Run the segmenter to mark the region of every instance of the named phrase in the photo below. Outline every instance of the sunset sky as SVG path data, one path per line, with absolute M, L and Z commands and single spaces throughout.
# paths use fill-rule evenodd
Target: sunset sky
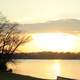
M 79 22 L 80 23 L 78 19 L 79 19 L 80 19 L 80 0 L 0 0 L 0 10 L 2 13 L 2 14 L 6 16 L 10 21 L 15 22 L 30 24 L 32 25 L 25 25 L 23 28 L 21 25 L 21 30 L 23 30 L 23 32 L 27 31 L 31 33 L 32 33 L 33 40 L 27 44 L 27 43 L 23 46 L 25 47 L 21 47 L 23 51 L 24 48 L 24 51 L 30 50 L 31 51 L 45 51 L 43 50 L 50 51 L 78 51 L 80 50 L 79 45 L 80 41 L 80 26 Z M 66 20 L 65 19 L 72 19 L 72 20 L 68 21 L 64 21 Z M 73 34 L 65 34 L 66 32 L 69 33 L 75 33 Z M 58 19 L 64 19 L 62 20 L 58 20 Z M 54 21 L 53 20 L 57 20 L 59 21 Z M 33 34 L 33 33 L 37 33 L 38 34 Z M 75 20 L 73 19 L 77 19 L 78 20 Z M 46 34 L 44 33 L 45 31 L 46 33 Z M 53 21 L 54 22 L 50 22 L 52 21 Z M 45 24 L 40 24 L 43 23 Z M 56 35 L 55 33 L 56 31 Z M 34 23 L 36 24 L 33 24 Z
M 25 23 L 25 22 L 28 23 L 32 23 L 43 22 L 47 21 L 52 20 L 63 18 L 80 18 L 80 0 L 0 0 L 0 11 L 12 21 L 15 21 Z

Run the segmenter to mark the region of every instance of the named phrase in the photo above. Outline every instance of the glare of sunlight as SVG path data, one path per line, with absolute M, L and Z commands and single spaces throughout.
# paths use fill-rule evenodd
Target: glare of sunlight
M 74 49 L 76 40 L 76 37 L 72 35 L 63 33 L 41 33 L 37 34 L 33 34 L 33 40 L 36 42 L 34 43 L 38 45 L 38 48 L 50 51 L 65 51 L 63 52 L 72 51 L 70 50 Z

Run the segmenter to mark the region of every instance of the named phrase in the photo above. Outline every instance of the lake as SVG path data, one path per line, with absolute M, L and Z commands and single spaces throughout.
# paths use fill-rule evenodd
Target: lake
M 69 77 L 70 78 L 80 79 L 80 60 L 45 60 L 41 59 L 43 60 L 40 60 L 36 59 L 38 60 L 32 59 L 24 59 L 22 60 L 17 60 L 15 64 L 8 64 L 9 67 L 13 68 L 13 72 L 16 73 L 24 75 L 28 75 L 41 78 L 54 79 L 56 79 L 57 76 Z

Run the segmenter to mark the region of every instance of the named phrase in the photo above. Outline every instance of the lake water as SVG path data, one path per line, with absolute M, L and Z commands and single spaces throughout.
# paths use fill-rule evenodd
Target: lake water
M 80 79 L 80 60 L 37 60 L 33 59 L 35 60 L 30 59 L 27 59 L 23 60 L 17 60 L 14 66 L 14 64 L 8 64 L 10 65 L 8 66 L 13 68 L 13 72 L 16 73 L 26 75 L 28 75 L 41 78 L 54 79 L 56 79 L 57 76 L 69 77 L 70 78 Z

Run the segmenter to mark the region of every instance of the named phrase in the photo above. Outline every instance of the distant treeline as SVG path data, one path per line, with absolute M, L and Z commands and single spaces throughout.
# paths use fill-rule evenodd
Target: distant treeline
M 69 52 L 37 52 L 33 53 L 34 52 L 30 53 L 18 53 L 12 54 L 12 57 L 10 58 L 17 59 L 77 59 L 75 60 L 80 59 L 80 51 L 79 53 L 75 53 L 71 52 L 73 53 Z

